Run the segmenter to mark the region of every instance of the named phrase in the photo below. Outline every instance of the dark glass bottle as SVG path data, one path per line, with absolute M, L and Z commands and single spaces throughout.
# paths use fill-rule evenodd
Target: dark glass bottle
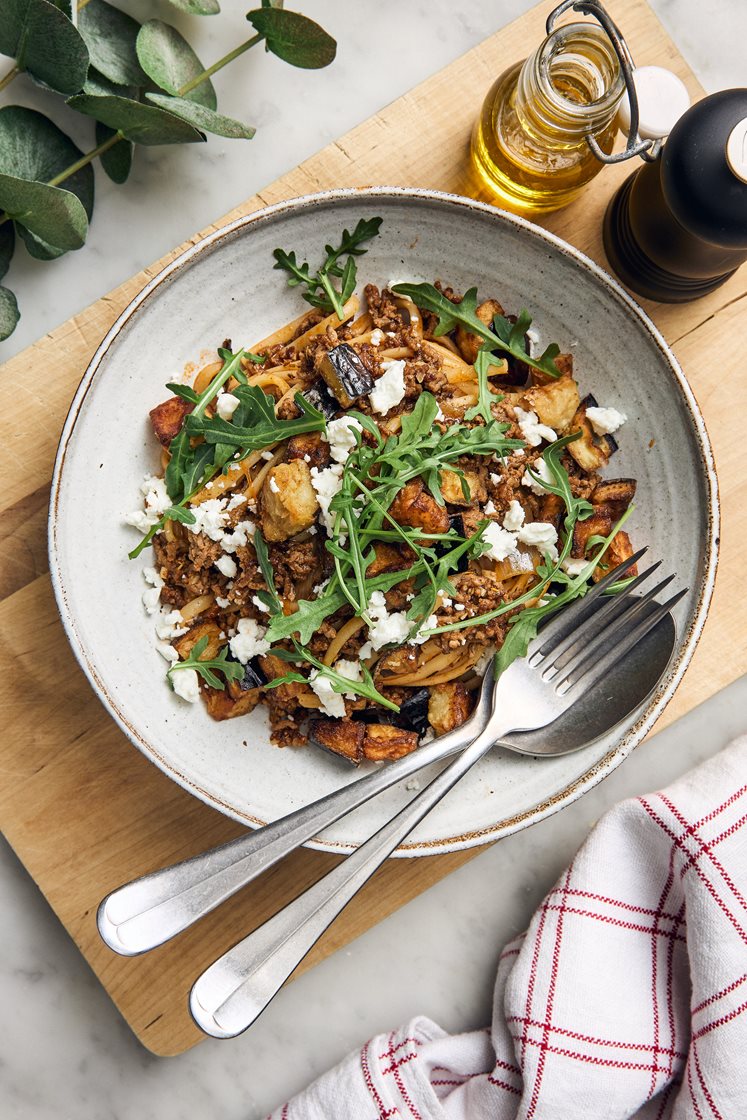
M 604 224 L 604 245 L 611 266 L 627 286 L 647 298 L 664 302 L 685 302 L 707 294 L 728 279 L 747 258 L 747 89 L 731 89 L 708 96 L 689 109 L 677 122 L 665 144 L 660 158 L 643 166 L 625 181 L 608 206 Z

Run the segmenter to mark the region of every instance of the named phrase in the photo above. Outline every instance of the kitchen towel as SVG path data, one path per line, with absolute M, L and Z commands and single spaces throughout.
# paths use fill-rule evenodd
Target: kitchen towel
M 272 1115 L 272 1120 L 647 1120 L 747 1120 L 747 739 L 746 735 L 664 791 L 622 802 L 601 819 L 571 864 L 537 910 L 526 933 L 505 948 L 498 968 L 491 1029 L 452 1037 L 423 1016 L 374 1039 Z

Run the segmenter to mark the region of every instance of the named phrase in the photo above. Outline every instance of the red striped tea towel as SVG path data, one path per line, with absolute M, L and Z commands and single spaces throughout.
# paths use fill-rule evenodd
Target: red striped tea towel
M 453 1037 L 422 1017 L 389 1034 L 378 1036 L 274 1114 L 272 1120 L 645 1120 L 747 1120 L 747 735 L 662 792 L 621 803 L 605 815 L 534 916 L 526 934 L 505 948 L 497 974 L 492 1029 Z

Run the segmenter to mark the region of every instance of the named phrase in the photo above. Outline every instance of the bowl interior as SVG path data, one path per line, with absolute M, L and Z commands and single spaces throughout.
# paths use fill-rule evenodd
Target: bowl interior
M 151 284 L 105 340 L 77 395 L 60 446 L 51 524 L 52 570 L 62 615 L 78 658 L 113 715 L 140 749 L 184 787 L 235 818 L 252 824 L 273 819 L 355 778 L 354 770 L 313 748 L 279 750 L 269 744 L 264 710 L 234 721 L 213 723 L 201 705 L 187 705 L 171 693 L 164 681 L 165 664 L 153 645 L 153 622 L 141 609 L 142 569 L 150 554 L 129 562 L 127 552 L 138 538 L 121 521 L 137 505 L 142 477 L 158 468 L 158 456 L 147 420 L 147 411 L 167 395 L 163 385 L 226 338 L 247 346 L 300 313 L 306 305 L 272 266 L 274 248 L 295 249 L 300 259 L 317 260 L 324 246 L 362 217 L 383 216 L 382 232 L 358 263 L 359 284 L 439 278 L 461 292 L 476 283 L 482 296 L 495 295 L 510 313 L 528 307 L 543 345 L 554 340 L 573 355 L 580 388 L 628 415 L 608 475 L 638 479 L 637 507 L 628 527 L 635 545 L 644 545 L 691 589 L 677 610 L 678 647 L 656 695 L 617 728 L 577 754 L 539 761 L 495 749 L 413 833 L 403 855 L 441 851 L 476 843 L 531 822 L 582 792 L 612 768 L 642 735 L 683 670 L 707 604 L 715 556 L 714 481 L 704 429 L 673 359 L 647 320 L 604 274 L 559 242 L 526 223 L 476 203 L 415 191 L 341 192 L 286 204 L 235 224 L 193 249 Z M 412 794 L 394 789 L 329 829 L 320 844 L 343 850 L 365 838 Z

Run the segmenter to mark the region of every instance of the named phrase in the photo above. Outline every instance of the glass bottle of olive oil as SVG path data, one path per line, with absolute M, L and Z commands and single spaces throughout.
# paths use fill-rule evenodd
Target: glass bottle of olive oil
M 617 131 L 615 116 L 626 85 L 613 44 L 602 28 L 593 23 L 577 22 L 557 27 L 529 58 L 512 66 L 499 77 L 487 95 L 473 133 L 470 156 L 482 190 L 498 205 L 525 216 L 546 214 L 568 204 L 604 166 L 594 154 L 586 139 L 591 134 L 605 154 L 611 153 Z

